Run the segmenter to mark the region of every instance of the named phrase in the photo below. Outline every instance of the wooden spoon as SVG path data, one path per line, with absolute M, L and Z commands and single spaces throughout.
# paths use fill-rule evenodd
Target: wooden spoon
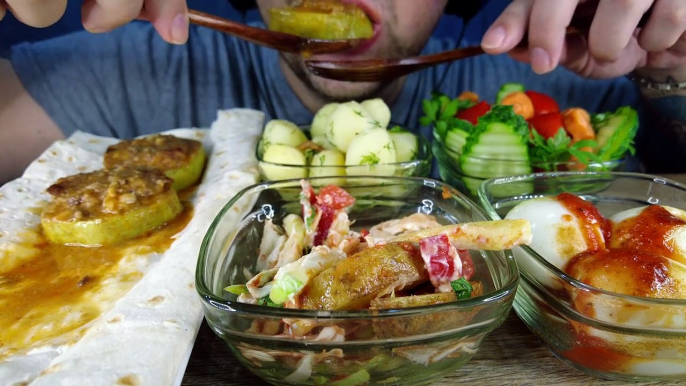
M 296 53 L 305 56 L 316 54 L 321 54 L 338 52 L 350 49 L 361 43 L 362 39 L 331 40 L 326 40 L 306 38 L 294 35 L 253 27 L 209 14 L 194 10 L 189 10 L 189 19 L 190 23 L 205 27 L 229 34 L 250 42 L 283 52 Z
M 329 79 L 354 82 L 368 82 L 385 81 L 404 76 L 413 72 L 444 63 L 476 56 L 486 53 L 480 46 L 471 46 L 433 54 L 406 58 L 388 59 L 346 60 L 335 61 L 325 60 L 308 60 L 304 62 L 313 74 Z M 590 30 L 593 13 L 582 15 L 575 19 L 567 29 L 567 36 L 580 35 L 586 34 Z M 651 9 L 644 14 L 638 25 L 639 28 L 644 26 L 651 14 Z M 518 47 L 526 47 L 527 37 L 525 36 Z

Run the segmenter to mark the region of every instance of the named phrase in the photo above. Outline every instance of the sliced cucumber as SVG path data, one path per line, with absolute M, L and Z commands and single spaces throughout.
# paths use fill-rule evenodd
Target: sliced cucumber
M 396 150 L 394 144 L 388 131 L 381 128 L 373 128 L 364 131 L 352 139 L 346 156 L 347 175 L 393 175 L 395 170 L 395 166 L 387 164 L 392 164 L 396 162 Z M 361 165 L 359 166 L 349 166 L 351 165 Z
M 451 151 L 457 153 L 462 153 L 463 148 L 466 143 L 469 133 L 461 129 L 457 128 L 452 128 L 446 133 L 445 140 L 445 146 Z
M 300 129 L 300 128 L 291 122 L 284 120 L 271 120 L 266 124 L 262 138 L 262 151 L 266 151 L 270 145 L 278 144 L 295 147 L 308 140 L 304 133 Z
M 312 121 L 310 129 L 310 133 L 312 138 L 325 136 L 330 122 L 331 114 L 335 111 L 339 104 L 337 103 L 331 103 L 325 105 L 317 111 Z
M 305 155 L 297 149 L 291 146 L 276 144 L 271 144 L 265 151 L 263 157 L 263 161 L 258 164 L 265 178 L 270 181 L 288 179 L 303 178 L 307 177 L 306 159 Z M 294 165 L 292 166 L 280 166 L 282 165 Z
M 515 114 L 511 106 L 494 106 L 492 110 L 481 118 L 474 131 L 468 137 L 459 160 L 460 167 L 464 176 L 479 179 L 483 179 L 531 173 L 528 143 L 528 127 L 526 121 L 520 116 Z M 472 184 L 466 178 L 465 182 L 472 193 L 476 193 L 476 183 Z
M 351 101 L 352 102 L 341 103 L 335 110 L 330 117 L 331 121 L 326 134 L 327 139 L 341 152 L 347 152 L 351 141 L 358 134 L 368 129 L 376 127 L 376 122 L 372 116 L 357 102 Z
M 419 151 L 419 141 L 417 136 L 410 132 L 402 130 L 404 131 L 388 131 L 396 151 L 396 162 L 408 162 L 416 159 Z
M 366 100 L 361 103 L 361 105 L 378 124 L 379 127 L 383 128 L 387 128 L 390 122 L 391 116 L 391 112 L 389 108 L 384 101 L 380 98 L 376 98 L 374 99 Z
M 524 85 L 516 83 L 505 83 L 500 89 L 497 94 L 496 99 L 496 104 L 500 104 L 505 97 L 511 93 L 516 92 L 526 92 Z
M 597 133 L 596 140 L 597 144 L 596 153 L 603 161 L 607 161 L 620 158 L 630 149 L 633 144 L 633 140 L 637 132 L 639 124 L 638 113 L 630 107 L 621 107 L 614 113 L 608 113 L 595 115 L 592 120 Z

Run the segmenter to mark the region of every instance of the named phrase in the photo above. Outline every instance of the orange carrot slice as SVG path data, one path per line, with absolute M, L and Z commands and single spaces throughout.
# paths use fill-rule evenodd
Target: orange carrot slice
M 502 105 L 509 105 L 513 106 L 514 112 L 528 120 L 534 116 L 534 107 L 532 102 L 530 98 L 523 92 L 512 92 L 503 98 L 501 102 Z

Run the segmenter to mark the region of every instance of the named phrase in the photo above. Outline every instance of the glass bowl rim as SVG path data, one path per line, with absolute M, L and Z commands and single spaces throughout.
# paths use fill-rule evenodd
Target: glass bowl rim
M 571 165 L 584 164 L 577 161 L 565 161 L 547 162 L 533 163 L 529 161 L 510 159 L 477 157 L 471 156 L 465 156 L 471 159 L 475 160 L 493 162 L 505 162 L 515 164 L 526 164 L 535 167 L 539 165 Z M 620 164 L 626 161 L 627 157 L 620 157 L 622 158 L 611 159 L 601 163 L 593 162 L 589 163 L 587 167 L 599 167 L 597 166 L 607 167 Z M 438 144 L 439 148 L 438 149 L 446 153 L 451 152 L 462 156 L 462 153 L 448 149 L 444 141 L 438 137 L 434 135 L 434 142 Z M 441 164 L 441 157 L 436 157 Z M 448 163 L 454 164 L 450 159 Z
M 419 166 L 419 165 L 431 162 L 433 155 L 430 142 L 422 135 L 418 131 L 414 132 L 410 132 L 418 138 L 420 151 L 417 153 L 420 155 L 424 154 L 424 157 L 409 161 L 388 163 L 380 163 L 373 166 L 393 166 L 407 169 Z M 319 169 L 336 168 L 353 168 L 365 165 L 344 165 L 340 166 L 324 165 L 306 165 L 282 164 L 265 161 L 262 158 L 259 153 L 260 145 L 262 141 L 261 135 L 255 147 L 255 156 L 258 162 L 267 165 L 294 168 L 315 168 Z M 302 129 L 305 128 L 309 129 L 310 125 L 295 125 Z M 393 125 L 392 121 L 389 126 Z M 330 178 L 337 176 L 329 176 Z
M 478 189 L 478 197 L 484 210 L 488 215 L 490 219 L 501 219 L 494 209 L 487 197 L 486 186 L 517 182 L 530 181 L 542 178 L 555 177 L 571 177 L 578 176 L 608 178 L 622 177 L 650 181 L 682 190 L 686 195 L 686 185 L 682 184 L 671 179 L 650 174 L 626 172 L 547 172 L 495 178 L 488 179 L 481 183 Z M 672 306 L 686 306 L 686 299 L 672 299 L 640 297 L 616 293 L 594 287 L 575 279 L 549 262 L 529 246 L 523 245 L 519 247 L 524 249 L 536 262 L 557 278 L 578 289 L 586 292 L 602 294 L 604 296 L 637 304 Z M 524 280 L 530 281 L 527 276 L 536 277 L 522 267 L 518 267 Z M 595 320 L 595 318 L 584 317 L 586 318 Z
M 303 319 L 371 319 L 420 315 L 444 311 L 466 309 L 483 306 L 494 303 L 516 292 L 519 282 L 519 272 L 511 250 L 497 251 L 486 251 L 493 253 L 502 253 L 502 260 L 505 264 L 509 279 L 501 284 L 497 289 L 473 298 L 458 300 L 452 302 L 433 305 L 405 308 L 401 309 L 340 311 L 320 310 L 290 309 L 256 305 L 223 299 L 216 296 L 205 284 L 204 280 L 205 263 L 215 231 L 226 213 L 234 206 L 237 201 L 247 194 L 259 192 L 272 188 L 277 185 L 298 187 L 302 179 L 289 179 L 256 183 L 243 189 L 233 196 L 222 208 L 214 218 L 203 238 L 199 252 L 196 266 L 195 281 L 196 291 L 204 301 L 213 307 L 225 311 L 242 313 L 262 317 L 296 318 Z M 452 197 L 456 196 L 472 210 L 482 215 L 486 221 L 490 221 L 488 216 L 482 208 L 454 188 L 440 181 L 429 178 L 419 177 L 385 176 L 341 176 L 342 179 L 365 180 L 380 180 L 402 182 L 448 190 Z M 304 179 L 308 181 L 326 180 L 330 181 L 332 177 L 325 176 Z

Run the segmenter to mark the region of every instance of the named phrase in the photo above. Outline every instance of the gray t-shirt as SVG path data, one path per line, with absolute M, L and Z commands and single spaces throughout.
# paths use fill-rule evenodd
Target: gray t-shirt
M 314 116 L 302 104 L 287 84 L 278 64 L 278 53 L 204 28 L 192 28 L 188 45 L 179 46 L 169 45 L 162 41 L 148 23 L 134 23 L 107 34 L 78 33 L 43 42 L 16 46 L 10 53 L 11 62 L 23 85 L 67 135 L 76 130 L 102 135 L 125 138 L 180 127 L 206 127 L 215 119 L 217 110 L 235 107 L 248 107 L 263 110 L 269 118 L 280 118 L 307 125 Z M 516 62 L 505 56 L 484 55 L 432 68 L 409 76 L 402 92 L 392 107 L 392 121 L 410 128 L 418 127 L 418 118 L 422 115 L 421 102 L 435 90 L 454 96 L 465 90 L 477 92 L 483 99 L 493 101 L 500 86 L 507 82 L 523 83 L 527 88 L 547 93 L 556 99 L 562 107 L 579 106 L 591 111 L 608 111 L 623 105 L 638 105 L 639 93 L 633 84 L 626 79 L 604 80 L 586 80 L 562 68 L 544 76 L 535 75 L 527 65 Z M 455 42 L 431 39 L 424 50 L 426 54 L 454 48 Z

